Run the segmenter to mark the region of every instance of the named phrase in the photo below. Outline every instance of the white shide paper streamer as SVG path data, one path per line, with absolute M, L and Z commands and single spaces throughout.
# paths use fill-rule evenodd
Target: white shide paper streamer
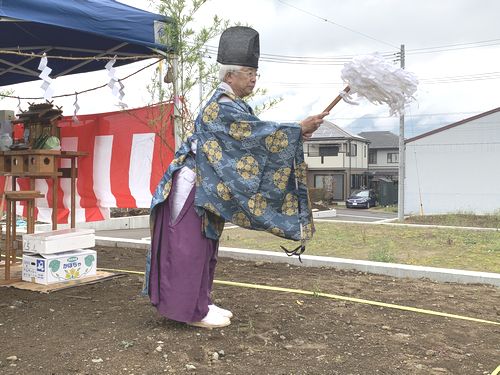
M 350 62 L 345 64 L 341 74 L 342 80 L 350 86 L 350 91 L 346 101 L 351 102 L 352 100 L 351 95 L 356 93 L 358 97 L 363 97 L 372 103 L 377 104 L 387 104 L 389 107 L 390 115 L 403 114 L 405 105 L 414 99 L 413 96 L 417 89 L 418 81 L 414 74 L 392 64 L 387 61 L 379 54 L 357 56 Z
M 75 100 L 73 104 L 74 106 L 74 115 L 73 113 L 72 119 L 75 124 L 79 124 L 80 122 L 77 116 L 77 112 L 79 111 L 80 107 L 78 103 L 78 95 L 75 91 Z
M 120 80 L 115 76 L 116 70 L 113 66 L 116 62 L 116 56 L 106 64 L 105 67 L 108 72 L 108 76 L 110 79 L 108 85 L 112 91 L 113 96 L 115 96 L 119 101 L 118 105 L 123 108 L 126 108 L 127 106 L 122 100 L 125 94 L 124 91 L 124 86 Z
M 52 71 L 52 69 L 48 67 L 48 60 L 45 53 L 44 53 L 39 64 L 38 68 L 41 72 L 39 76 L 43 81 L 41 87 L 44 91 L 44 99 L 49 100 L 52 98 L 54 91 L 52 87 L 51 86 L 52 82 L 52 78 L 48 77 Z

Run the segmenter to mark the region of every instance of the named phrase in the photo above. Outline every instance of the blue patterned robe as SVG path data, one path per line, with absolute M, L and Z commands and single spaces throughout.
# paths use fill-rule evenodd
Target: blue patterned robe
M 209 238 L 218 240 L 224 227 L 224 221 L 229 221 L 247 229 L 264 230 L 284 238 L 303 241 L 311 238 L 314 230 L 306 185 L 306 165 L 304 161 L 301 128 L 298 123 L 279 123 L 259 120 L 248 105 L 232 93 L 220 86 L 200 113 L 195 123 L 195 132 L 177 151 L 174 159 L 157 187 L 153 197 L 151 208 L 151 224 L 154 225 L 155 206 L 166 200 L 171 189 L 173 173 L 185 165 L 196 172 L 196 187 L 195 206 L 198 213 L 202 218 L 204 235 Z M 191 143 L 195 139 L 197 142 L 196 156 L 191 151 Z

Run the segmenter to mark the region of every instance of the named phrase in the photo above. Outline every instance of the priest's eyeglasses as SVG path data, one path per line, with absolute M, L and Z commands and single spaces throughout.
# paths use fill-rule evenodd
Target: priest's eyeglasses
M 239 73 L 243 75 L 248 78 L 252 79 L 253 78 L 260 78 L 260 74 L 256 71 L 244 71 L 240 70 L 235 72 L 235 73 Z

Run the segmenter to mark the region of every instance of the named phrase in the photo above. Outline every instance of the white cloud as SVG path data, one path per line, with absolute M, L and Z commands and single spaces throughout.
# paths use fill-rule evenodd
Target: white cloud
M 421 0 L 417 1 L 385 0 L 342 1 L 338 0 L 255 0 L 251 2 L 240 0 L 211 0 L 206 3 L 195 17 L 201 24 L 208 22 L 215 15 L 252 26 L 260 32 L 261 54 L 267 55 L 335 58 L 375 52 L 397 52 L 401 43 L 406 45 L 406 69 L 415 73 L 422 82 L 416 96 L 417 101 L 409 105 L 406 119 L 409 136 L 498 107 L 498 90 L 500 82 L 500 25 L 498 18 L 500 2 L 493 0 L 474 1 L 470 0 Z M 270 95 L 281 96 L 286 100 L 260 117 L 279 121 L 298 120 L 310 114 L 322 111 L 344 86 L 340 79 L 340 66 L 275 63 L 261 60 L 260 65 L 261 78 L 259 85 L 268 89 Z M 341 102 L 332 111 L 328 119 L 346 128 L 354 123 L 357 130 L 364 124 L 370 129 L 398 131 L 399 118 L 388 118 L 387 108 L 367 103 L 354 106 Z M 116 110 L 116 101 L 108 90 L 102 89 L 92 94 L 86 94 L 79 97 L 81 113 L 89 113 Z M 58 78 L 55 82 L 57 91 L 71 92 L 106 83 L 105 71 L 78 76 Z M 126 102 L 131 106 L 146 105 L 150 99 L 145 87 L 153 70 L 150 69 L 126 82 Z M 14 86 L 18 94 L 29 92 L 30 97 L 42 94 L 38 82 Z M 154 7 L 144 0 L 120 0 L 126 4 L 153 11 Z M 66 114 L 72 114 L 74 97 L 57 101 L 57 105 L 62 105 Z M 117 76 L 121 77 L 137 69 L 135 65 L 119 68 Z M 496 79 L 478 80 L 480 74 L 497 72 Z M 489 47 L 470 48 L 478 41 L 492 41 Z M 430 47 L 458 45 L 462 46 L 443 48 L 442 52 L 431 52 Z M 463 76 L 447 82 L 436 83 L 449 76 Z M 18 101 L 9 101 L 8 106 L 15 107 Z M 219 41 L 215 40 L 210 44 L 215 47 Z M 4 108 L 7 101 L 1 101 Z

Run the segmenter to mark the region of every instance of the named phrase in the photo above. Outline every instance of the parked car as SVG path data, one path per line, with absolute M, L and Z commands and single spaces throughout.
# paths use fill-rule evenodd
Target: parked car
M 375 192 L 373 190 L 366 189 L 358 190 L 353 191 L 346 201 L 346 208 L 355 208 L 359 207 L 364 208 L 368 208 L 373 207 L 377 205 L 377 200 Z

